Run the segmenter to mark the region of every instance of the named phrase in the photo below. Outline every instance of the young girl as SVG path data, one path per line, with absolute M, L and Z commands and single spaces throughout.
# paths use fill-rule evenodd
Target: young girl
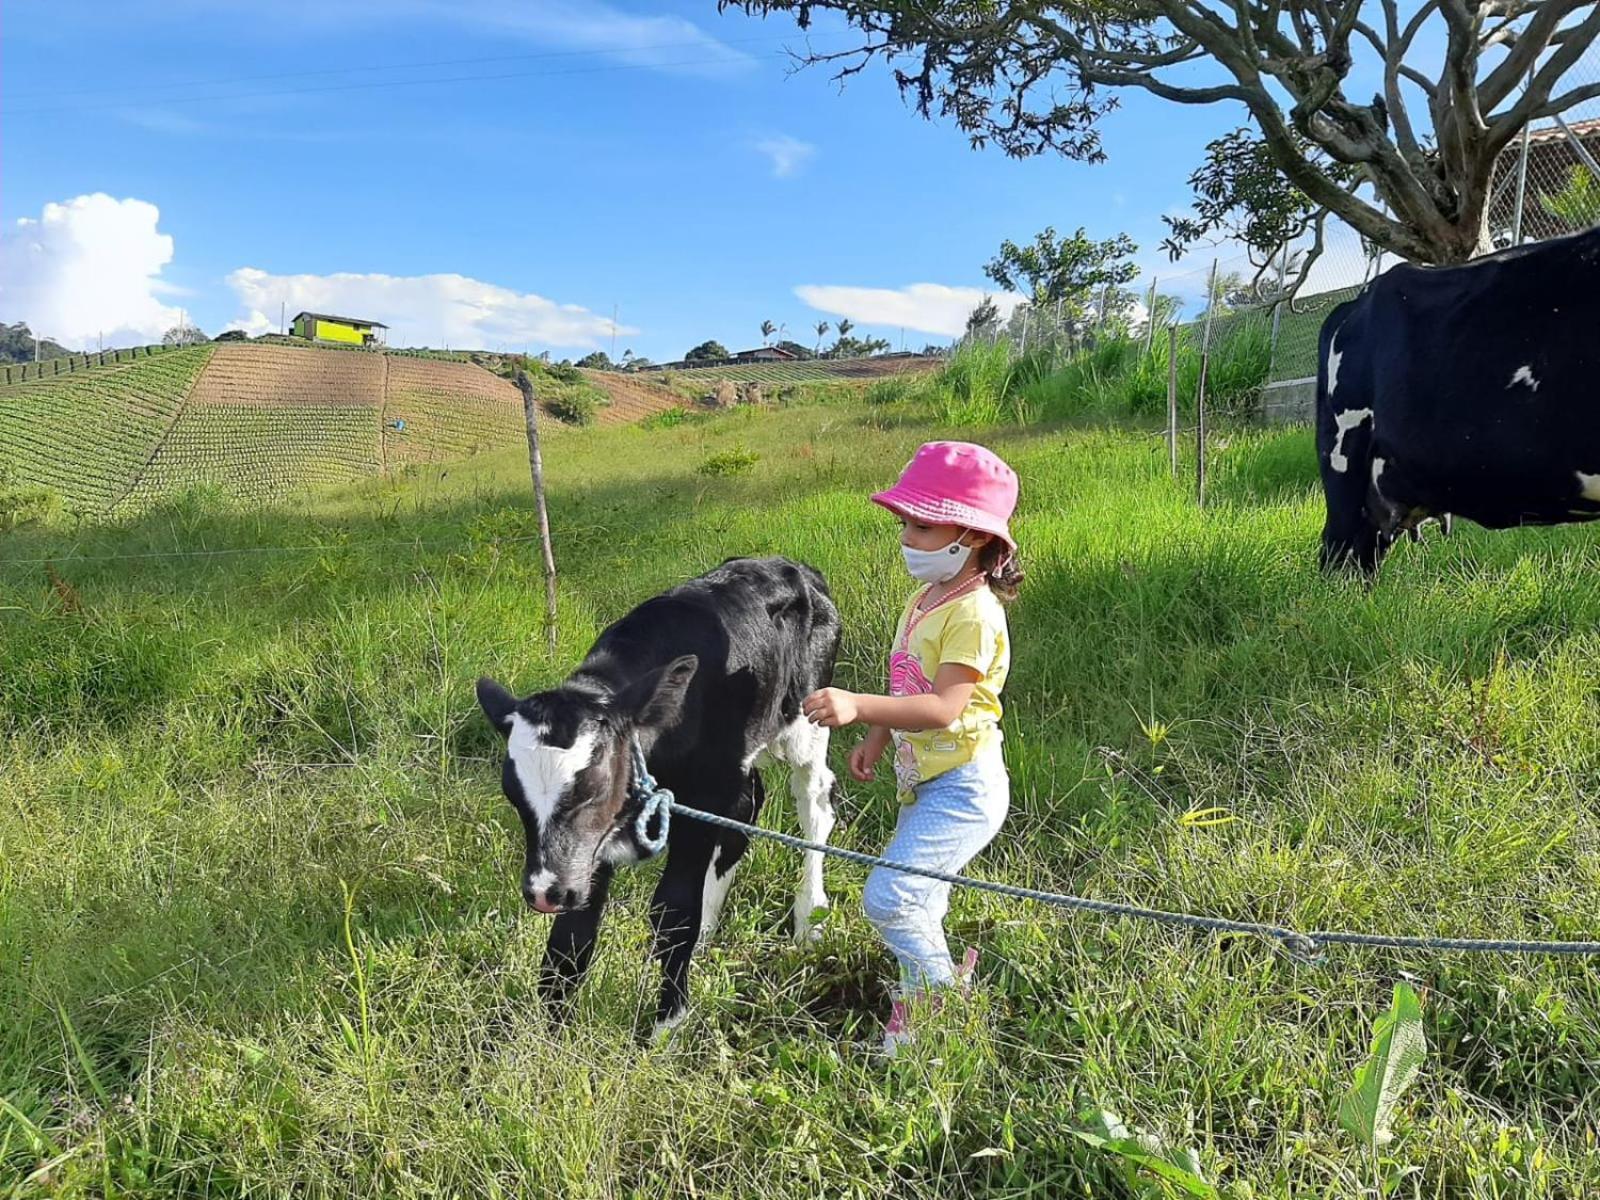
M 1015 473 L 991 451 L 970 443 L 941 442 L 922 445 L 894 487 L 871 498 L 901 519 L 901 548 L 910 574 L 925 585 L 912 596 L 900 618 L 889 658 L 889 695 L 858 694 L 830 687 L 805 698 L 802 711 L 815 723 L 834 728 L 862 721 L 869 732 L 848 758 L 853 777 L 866 782 L 891 740 L 902 809 L 884 858 L 956 873 L 993 839 L 1008 811 L 1010 786 L 1001 754 L 1000 697 L 1011 656 L 1003 602 L 1013 600 L 1022 577 L 1009 527 L 1019 490 Z M 878 867 L 869 875 L 864 894 L 864 910 L 899 961 L 902 981 L 885 1034 L 886 1053 L 911 1039 L 907 1002 L 917 991 L 948 987 L 958 979 L 943 932 L 950 885 Z M 969 949 L 959 979 L 972 975 L 976 949 Z

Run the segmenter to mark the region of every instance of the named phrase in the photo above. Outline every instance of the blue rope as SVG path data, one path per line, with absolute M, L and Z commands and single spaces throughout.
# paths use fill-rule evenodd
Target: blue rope
M 1104 901 L 983 880 L 891 860 L 774 831 L 675 802 L 670 792 L 654 788 L 654 782 L 643 768 L 643 756 L 635 742 L 636 770 L 653 792 L 649 800 L 658 805 L 662 820 L 661 843 L 665 843 L 667 814 L 673 810 L 692 819 L 780 843 L 790 848 L 819 853 L 860 865 L 926 877 L 957 886 L 1008 897 L 1109 916 L 1133 918 L 1214 932 L 1252 934 L 1277 941 L 1291 956 L 1308 961 L 1319 961 L 1322 947 L 1339 944 L 1379 948 L 1445 951 L 1566 955 L 1600 955 L 1600 941 L 1541 941 L 1385 935 L 1340 931 L 1315 931 L 1305 933 L 1283 926 L 1180 913 L 1111 901 Z
M 633 798 L 641 802 L 641 809 L 635 819 L 634 830 L 637 842 L 652 856 L 661 852 L 667 844 L 672 810 L 676 801 L 671 790 L 660 787 L 649 771 L 643 750 L 636 736 L 631 741 L 634 775 L 631 787 Z M 647 831 L 651 821 L 659 817 L 658 835 L 652 838 Z M 695 810 L 684 810 L 691 813 Z

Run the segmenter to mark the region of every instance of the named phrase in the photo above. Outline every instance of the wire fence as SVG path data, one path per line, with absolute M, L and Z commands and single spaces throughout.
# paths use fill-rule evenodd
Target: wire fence
M 1287 409 L 1304 416 L 1316 374 L 1318 337 L 1327 313 L 1401 260 L 1367 243 L 1355 230 L 1331 216 L 1324 229 L 1322 253 L 1308 263 L 1313 237 L 1307 234 L 1267 261 L 1231 243 L 1209 253 L 1198 250 L 1168 268 L 1147 273 L 1121 287 L 1105 289 L 1084 307 L 1022 305 L 980 335 L 1010 341 L 1016 354 L 1045 353 L 1065 359 L 1110 333 L 1141 339 L 1152 349 L 1162 327 L 1176 323 L 1181 343 L 1225 352 L 1239 338 L 1266 339 L 1269 364 L 1265 378 L 1267 396 L 1282 388 Z M 1497 249 L 1560 236 L 1600 224 L 1600 100 L 1599 96 L 1558 116 L 1535 121 L 1501 153 L 1492 175 L 1488 218 L 1490 238 Z M 1575 62 L 1557 89 L 1561 92 L 1600 82 L 1600 45 Z M 1291 289 L 1292 301 L 1280 300 Z

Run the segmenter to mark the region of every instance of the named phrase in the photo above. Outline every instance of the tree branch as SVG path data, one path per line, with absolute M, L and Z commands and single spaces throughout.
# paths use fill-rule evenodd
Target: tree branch
M 1481 104 L 1486 111 L 1494 111 L 1524 79 L 1567 17 L 1594 0 L 1544 0 L 1505 58 L 1477 87 Z
M 1531 82 L 1517 102 L 1507 111 L 1495 118 L 1486 140 L 1487 149 L 1491 156 L 1497 155 L 1512 139 L 1525 123 L 1541 112 L 1549 102 L 1550 93 L 1600 33 L 1600 5 L 1588 0 L 1594 6 L 1584 20 L 1572 28 L 1573 37 L 1561 44 L 1535 73 Z M 1588 88 L 1576 88 L 1572 92 L 1581 96 Z M 1512 55 L 1522 48 L 1520 44 L 1513 48 Z M 1553 5 L 1557 0 L 1546 0 Z

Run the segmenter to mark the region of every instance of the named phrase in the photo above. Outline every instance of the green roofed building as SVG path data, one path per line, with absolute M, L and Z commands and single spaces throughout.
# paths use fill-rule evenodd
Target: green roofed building
M 294 317 L 291 328 L 294 336 L 309 340 L 352 345 L 382 344 L 387 326 L 378 322 L 341 316 L 308 312 L 301 312 Z

